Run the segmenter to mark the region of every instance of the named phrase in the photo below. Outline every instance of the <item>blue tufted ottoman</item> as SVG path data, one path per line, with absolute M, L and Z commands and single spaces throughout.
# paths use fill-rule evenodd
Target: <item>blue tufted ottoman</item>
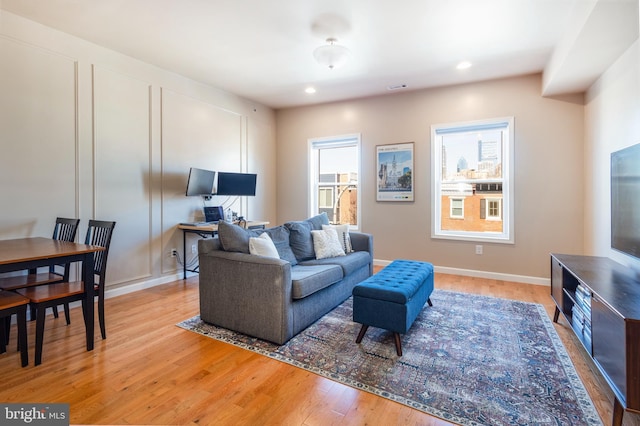
M 360 343 L 369 326 L 386 329 L 394 333 L 397 356 L 402 356 L 400 333 L 406 333 L 426 302 L 432 307 L 430 296 L 434 288 L 434 275 L 432 263 L 407 260 L 396 260 L 353 288 L 353 321 L 363 324 L 355 343 Z

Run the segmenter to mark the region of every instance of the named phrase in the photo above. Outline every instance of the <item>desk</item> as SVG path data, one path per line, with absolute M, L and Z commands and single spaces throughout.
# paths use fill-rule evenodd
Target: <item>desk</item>
M 83 266 L 82 270 L 85 292 L 85 319 L 87 352 L 93 350 L 94 344 L 94 252 L 105 250 L 103 247 L 80 244 L 40 237 L 5 240 L 0 240 L 0 273 L 18 271 L 31 269 L 59 264 L 63 264 L 80 261 Z
M 193 225 L 189 224 L 179 224 L 177 228 L 183 231 L 183 279 L 186 279 L 186 275 L 187 271 L 191 272 L 198 273 L 198 265 L 193 269 L 188 269 L 186 259 L 186 237 L 188 233 L 196 234 L 203 238 L 212 237 L 217 233 L 218 228 L 218 224 L 206 224 L 202 225 L 196 224 Z M 246 229 L 264 229 L 269 223 L 268 221 L 246 221 Z

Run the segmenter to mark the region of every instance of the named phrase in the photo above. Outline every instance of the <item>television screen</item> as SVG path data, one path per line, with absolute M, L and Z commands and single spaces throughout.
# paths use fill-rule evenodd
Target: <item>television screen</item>
M 210 196 L 213 191 L 215 172 L 213 171 L 195 168 L 190 168 L 186 192 L 186 196 L 195 196 L 199 195 L 204 196 Z
M 640 143 L 611 154 L 611 248 L 635 257 L 640 258 Z
M 249 173 L 240 173 L 218 172 L 218 178 L 216 195 L 250 196 L 255 196 L 257 175 Z

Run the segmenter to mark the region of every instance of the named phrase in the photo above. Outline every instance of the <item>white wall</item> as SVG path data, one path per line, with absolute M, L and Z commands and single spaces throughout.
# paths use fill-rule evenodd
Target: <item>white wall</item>
M 610 153 L 640 142 L 640 41 L 636 41 L 600 78 L 587 92 L 587 102 L 585 108 L 585 183 L 588 188 L 585 199 L 585 254 L 607 256 L 628 265 L 633 263 L 633 259 L 610 249 Z M 640 262 L 636 262 L 636 266 L 640 267 Z
M 50 236 L 56 216 L 81 218 L 80 238 L 84 238 L 87 222 L 91 218 L 116 221 L 107 274 L 107 286 L 113 288 L 128 284 L 145 283 L 174 278 L 182 270 L 168 254 L 170 247 L 182 248 L 182 233 L 176 228 L 177 222 L 202 220 L 202 198 L 184 196 L 189 166 L 214 170 L 254 172 L 258 174 L 257 196 L 244 198 L 233 204 L 232 208 L 250 218 L 275 221 L 275 114 L 271 109 L 136 60 L 0 10 L 0 201 L 0 239 L 30 236 Z M 233 201 L 214 197 L 210 205 Z
M 570 98 L 576 103 L 541 97 L 541 75 L 531 75 L 522 77 L 396 94 L 322 105 L 281 110 L 277 112 L 278 166 L 278 222 L 308 216 L 307 139 L 353 133 L 362 133 L 362 229 L 374 235 L 375 259 L 390 260 L 401 257 L 433 262 L 435 266 L 529 277 L 549 278 L 549 252 L 558 252 L 580 254 L 583 249 L 583 106 L 581 97 Z M 484 243 L 484 255 L 475 255 L 475 243 L 434 239 L 430 238 L 431 214 L 431 174 L 430 125 L 435 124 L 467 121 L 507 116 L 515 116 L 515 245 Z M 375 202 L 375 146 L 402 142 L 415 142 L 415 203 Z

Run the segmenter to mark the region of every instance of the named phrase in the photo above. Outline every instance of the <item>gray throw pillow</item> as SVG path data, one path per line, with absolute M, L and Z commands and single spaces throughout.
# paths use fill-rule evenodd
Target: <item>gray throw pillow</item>
M 297 260 L 290 246 L 290 234 L 288 229 L 284 226 L 278 226 L 271 228 L 265 229 L 264 231 L 258 230 L 258 233 L 264 232 L 268 234 L 273 242 L 279 255 L 280 259 L 290 262 L 293 267 L 297 264 Z
M 249 254 L 249 238 L 253 236 L 258 236 L 254 232 L 250 232 L 239 226 L 225 221 L 220 221 L 218 224 L 218 237 L 224 251 L 235 252 L 239 252 Z
M 329 220 L 327 215 L 326 212 L 322 212 L 322 213 L 307 219 L 305 221 L 310 223 L 313 230 L 323 230 L 322 225 L 329 225 Z
M 290 246 L 297 260 L 300 261 L 307 260 L 315 258 L 315 254 L 311 232 L 312 226 L 310 222 L 306 221 L 297 221 L 293 222 L 289 222 L 285 223 L 285 227 L 289 230 L 290 236 Z

